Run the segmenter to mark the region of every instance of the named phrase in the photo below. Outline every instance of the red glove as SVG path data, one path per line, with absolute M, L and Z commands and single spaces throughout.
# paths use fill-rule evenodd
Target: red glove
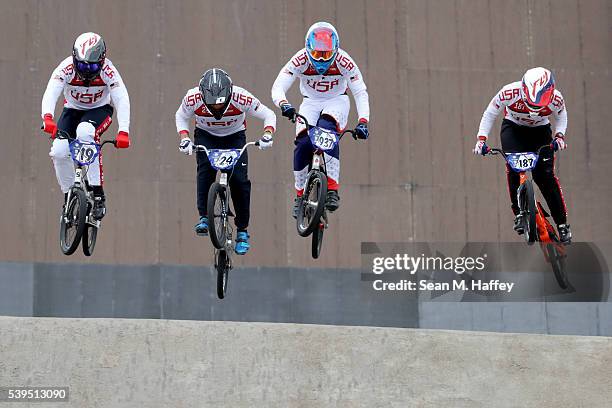
M 57 131 L 57 126 L 53 119 L 53 118 L 52 114 L 48 113 L 44 115 L 44 118 L 43 131 L 49 134 L 51 134 L 52 138 L 55 138 L 55 135 Z
M 115 144 L 116 148 L 128 148 L 130 145 L 130 141 L 128 133 L 123 131 L 119 131 L 116 137 Z

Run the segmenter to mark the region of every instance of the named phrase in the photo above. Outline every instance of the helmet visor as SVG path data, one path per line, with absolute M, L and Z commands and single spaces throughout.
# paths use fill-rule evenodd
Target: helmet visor
M 97 62 L 91 63 L 79 61 L 77 61 L 76 64 L 76 70 L 81 73 L 88 74 L 96 74 L 100 72 L 102 67 L 102 64 Z
M 312 49 L 314 50 L 310 50 L 310 54 L 313 59 L 319 61 L 326 61 L 330 60 L 333 56 L 334 54 L 334 50 L 322 50 Z

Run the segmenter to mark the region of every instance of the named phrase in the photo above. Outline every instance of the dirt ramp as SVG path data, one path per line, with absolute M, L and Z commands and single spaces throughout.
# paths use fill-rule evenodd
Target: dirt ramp
M 62 407 L 199 407 L 206 406 L 271 407 L 372 406 L 467 407 L 545 407 L 606 407 L 612 397 L 612 338 L 415 330 L 407 329 L 278 324 L 153 320 L 18 318 L 0 318 L 0 385 L 70 386 L 70 402 L 56 404 Z

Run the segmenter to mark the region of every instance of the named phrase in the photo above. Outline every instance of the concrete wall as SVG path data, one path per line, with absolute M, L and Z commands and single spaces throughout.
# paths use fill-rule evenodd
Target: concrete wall
M 305 2 L 275 0 L 261 1 L 79 1 L 5 0 L 0 3 L 0 36 L 4 39 L 0 61 L 0 79 L 4 96 L 0 102 L 3 144 L 0 154 L 0 189 L 2 196 L 0 260 L 46 262 L 66 261 L 57 248 L 57 225 L 60 197 L 48 153 L 49 143 L 39 131 L 40 98 L 52 69 L 69 53 L 72 42 L 80 32 L 92 30 L 101 33 L 108 42 L 108 55 L 121 71 L 131 95 L 133 147 L 126 151 L 109 151 L 105 157 L 109 213 L 102 229 L 94 262 L 76 254 L 69 261 L 114 264 L 199 264 L 212 262 L 208 241 L 195 239 L 191 229 L 195 219 L 194 159 L 179 155 L 172 117 L 185 90 L 195 85 L 203 69 L 216 65 L 228 69 L 236 83 L 245 86 L 270 105 L 269 89 L 281 65 L 303 44 L 304 32 L 313 21 L 326 18 L 339 28 L 342 45 L 359 63 L 369 87 L 372 111 L 371 140 L 366 143 L 343 142 L 342 210 L 333 217 L 324 252 L 316 267 L 358 267 L 360 241 L 515 240 L 501 162 L 474 158 L 470 153 L 480 116 L 491 97 L 503 84 L 520 78 L 525 69 L 538 64 L 553 68 L 570 113 L 568 136 L 569 150 L 560 155 L 559 172 L 566 196 L 574 233 L 578 240 L 597 241 L 608 239 L 612 224 L 606 209 L 612 196 L 609 180 L 611 146 L 608 135 L 606 95 L 611 91 L 610 3 L 604 0 L 520 1 L 489 0 L 425 1 L 389 1 L 316 0 Z M 308 243 L 297 236 L 289 211 L 292 192 L 292 128 L 281 119 L 274 149 L 267 153 L 252 152 L 250 173 L 253 181 L 253 250 L 240 264 L 276 267 L 312 266 Z M 250 121 L 250 138 L 258 137 L 260 123 Z M 290 100 L 300 102 L 295 88 Z
M 402 327 L 535 333 L 612 336 L 612 302 L 594 303 L 561 303 L 563 295 L 551 296 L 554 301 L 471 303 L 423 301 L 417 292 L 396 294 L 376 292 L 360 279 L 361 271 L 356 269 L 274 268 L 240 268 L 231 272 L 227 297 L 223 301 L 216 298 L 216 274 L 211 267 L 180 266 L 172 265 L 124 266 L 69 264 L 37 264 L 0 263 L 0 315 L 56 317 L 139 318 L 242 321 Z
M 6 385 L 70 387 L 70 402 L 51 405 L 59 407 L 198 407 L 219 406 L 314 407 L 339 406 L 362 407 L 490 407 L 544 406 L 549 407 L 607 407 L 612 396 L 612 339 L 564 336 L 551 336 L 302 325 L 102 319 L 58 319 L 0 318 L 0 356 L 0 379 Z

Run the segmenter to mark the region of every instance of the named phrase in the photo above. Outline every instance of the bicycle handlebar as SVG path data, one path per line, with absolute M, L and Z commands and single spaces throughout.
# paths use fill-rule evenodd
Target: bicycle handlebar
M 487 155 L 492 155 L 503 154 L 501 155 L 506 156 L 511 153 L 506 153 L 503 149 L 494 147 L 490 147 L 486 154 Z M 536 154 L 540 155 L 540 152 L 545 148 L 552 148 L 551 144 L 546 144 L 541 146 L 537 149 Z
M 56 139 L 74 141 L 72 140 L 76 140 L 76 138 L 72 138 L 67 132 L 58 129 L 55 136 Z M 106 144 L 111 144 L 116 147 L 116 140 L 106 140 L 101 143 L 97 143 L 95 142 L 93 143 L 97 145 L 101 148 Z
M 205 147 L 207 146 L 193 144 L 193 146 L 194 150 L 199 151 L 204 151 L 208 156 L 209 152 L 209 149 Z M 248 146 L 252 145 L 259 146 L 259 141 L 252 141 L 247 143 L 246 143 L 240 151 L 240 157 L 244 152 Z
M 292 120 L 292 122 L 296 123 L 296 119 L 300 119 L 306 126 L 308 129 L 316 126 L 310 125 L 306 117 L 296 112 L 294 117 Z M 354 129 L 345 129 L 342 133 L 334 132 L 338 135 L 339 139 L 337 140 L 340 140 L 344 134 L 350 133 L 352 135 L 353 139 L 357 140 L 357 138 L 356 133 Z M 330 130 L 326 129 L 324 130 L 328 131 Z

